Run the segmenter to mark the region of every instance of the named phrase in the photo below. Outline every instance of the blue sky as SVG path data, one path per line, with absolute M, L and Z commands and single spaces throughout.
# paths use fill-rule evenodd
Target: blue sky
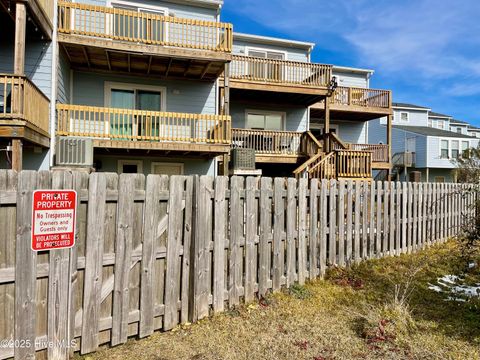
M 312 56 L 312 61 L 316 62 L 375 69 L 370 87 L 393 90 L 395 102 L 407 102 L 431 107 L 434 111 L 445 113 L 480 126 L 480 0 L 275 0 L 225 0 L 221 20 L 233 23 L 235 31 L 307 41 L 317 43 Z

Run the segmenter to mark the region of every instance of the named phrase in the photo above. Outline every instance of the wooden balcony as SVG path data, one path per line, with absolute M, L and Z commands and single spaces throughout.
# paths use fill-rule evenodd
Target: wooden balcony
M 316 153 L 320 150 L 321 144 L 312 136 L 307 132 L 283 131 L 260 130 L 250 129 L 237 129 L 232 129 L 232 148 L 245 148 L 254 149 L 256 154 L 256 162 L 261 163 L 297 163 L 298 161 Z
M 29 79 L 24 76 L 13 75 L 9 74 L 0 74 L 0 137 L 15 138 L 21 138 L 42 146 L 49 147 L 49 111 L 50 101 Z
M 55 9 L 53 0 L 26 0 L 22 1 L 26 6 L 28 16 L 31 21 L 27 21 L 27 26 L 34 30 L 30 33 L 34 36 L 38 29 L 41 35 L 45 38 L 50 40 L 52 38 L 53 26 L 53 17 Z M 16 8 L 15 1 L 7 0 L 0 0 L 0 12 L 2 11 L 5 13 L 14 21 L 16 16 Z
M 328 87 L 331 80 L 332 72 L 332 66 L 321 64 L 280 60 L 269 59 L 246 56 L 233 55 L 230 67 L 230 87 L 232 90 L 232 98 L 236 94 L 244 100 L 250 98 L 253 100 L 258 99 L 258 90 L 262 92 L 262 102 L 287 103 L 311 105 L 325 97 L 328 92 Z M 279 98 L 280 94 L 284 94 L 282 98 Z M 250 90 L 256 90 L 256 93 Z
M 391 91 L 387 90 L 370 89 L 350 87 L 337 87 L 334 93 L 329 99 L 330 111 L 332 119 L 339 118 L 343 120 L 369 120 L 385 116 L 392 114 L 391 100 L 392 102 Z M 323 116 L 324 102 L 320 102 L 312 106 L 312 116 Z
M 233 41 L 233 29 L 232 24 L 191 19 L 180 18 L 114 8 L 67 2 L 59 2 L 58 40 L 64 48 L 73 67 L 99 70 L 124 72 L 154 76 L 203 79 L 210 80 L 215 79 L 224 71 L 224 63 L 230 61 Z
M 58 136 L 69 136 L 93 138 L 94 147 L 103 148 L 153 150 L 168 153 L 195 156 L 212 157 L 229 152 L 231 141 L 231 118 L 228 116 L 146 111 L 88 106 L 57 104 L 57 128 L 56 132 Z
M 389 149 L 388 145 L 380 144 L 353 144 L 349 143 L 347 146 L 347 150 L 363 151 L 367 151 L 371 152 L 372 160 L 372 167 L 375 169 L 386 169 L 390 168 Z

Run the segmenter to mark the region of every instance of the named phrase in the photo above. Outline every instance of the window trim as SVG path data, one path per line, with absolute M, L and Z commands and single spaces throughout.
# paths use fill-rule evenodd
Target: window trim
M 125 83 L 119 82 L 105 81 L 104 88 L 104 106 L 111 109 L 111 93 L 112 89 L 128 90 L 132 90 L 134 91 L 138 90 L 151 91 L 156 91 L 160 92 L 161 96 L 161 107 L 160 111 L 165 113 L 166 109 L 166 99 L 167 87 L 161 86 L 150 85 L 146 85 L 134 83 Z
M 451 159 L 451 152 L 450 139 L 440 138 L 439 145 L 439 158 L 442 159 L 447 160 Z M 446 158 L 442 156 L 442 142 L 446 140 L 448 148 L 447 149 L 447 156 Z
M 454 141 L 458 141 L 459 145 L 458 152 L 459 150 L 459 156 L 461 156 L 463 152 L 462 148 L 462 144 L 466 142 L 468 143 L 468 150 L 472 147 L 469 139 L 459 138 L 439 138 L 439 159 L 445 160 L 449 160 L 454 159 L 453 155 L 452 154 L 452 142 Z M 442 157 L 442 141 L 447 141 L 448 145 L 448 158 L 446 158 Z
M 152 163 L 151 161 L 150 173 L 153 174 L 154 174 L 154 169 L 155 165 L 168 165 L 172 166 L 173 165 L 178 166 L 181 170 L 181 174 L 179 175 L 184 175 L 184 163 L 176 162 L 167 162 L 153 161 Z
M 257 47 L 253 46 L 245 46 L 245 54 L 246 56 L 250 56 L 249 53 L 251 51 L 259 51 L 269 53 L 267 52 L 279 53 L 283 55 L 284 57 L 283 61 L 288 61 L 288 51 L 270 49 L 266 48 Z
M 118 174 L 123 174 L 122 169 L 124 165 L 137 165 L 137 174 L 143 174 L 143 160 L 123 159 L 119 159 L 117 162 L 117 170 Z
M 264 110 L 250 109 L 246 109 L 245 111 L 244 124 L 244 128 L 247 129 L 253 129 L 249 127 L 248 126 L 248 114 L 251 113 L 255 113 L 263 115 L 270 115 L 268 114 L 281 115 L 282 117 L 282 129 L 280 130 L 267 130 L 263 129 L 263 131 L 286 131 L 286 121 L 287 117 L 286 116 L 286 112 L 276 111 Z
M 132 1 L 118 0 L 107 0 L 107 7 L 108 7 L 112 8 L 114 4 L 122 5 L 127 6 L 134 7 L 139 9 L 143 9 L 156 11 L 159 12 L 163 12 L 164 16 L 169 16 L 169 9 L 165 7 L 155 5 L 145 4 L 141 2 Z
M 402 123 L 408 123 L 409 121 L 409 112 L 408 112 L 403 111 L 399 112 L 399 119 L 398 121 Z M 402 114 L 406 114 L 407 118 L 404 122 L 404 120 L 402 120 Z
M 321 130 L 322 134 L 323 133 L 324 127 L 324 123 L 313 123 L 315 124 L 310 123 L 310 129 Z M 335 129 L 335 133 L 339 138 L 340 136 L 340 129 L 339 124 L 334 124 L 330 123 L 330 129 Z

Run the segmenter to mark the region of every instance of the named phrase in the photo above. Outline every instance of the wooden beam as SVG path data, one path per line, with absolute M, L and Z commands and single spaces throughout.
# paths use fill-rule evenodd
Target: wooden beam
M 224 99 L 223 114 L 225 115 L 229 115 L 230 113 L 230 63 L 226 63 L 225 65 L 224 72 Z
M 90 70 L 91 66 L 87 50 L 86 51 L 86 47 L 82 47 L 83 53 L 85 57 L 87 64 L 87 65 Z
M 17 2 L 16 6 L 15 40 L 14 57 L 14 73 L 17 75 L 24 75 L 25 57 L 26 30 L 26 8 L 25 3 L 21 2 Z
M 22 170 L 23 164 L 22 166 L 23 151 L 23 147 L 22 140 L 20 139 L 12 139 L 12 170 L 14 170 L 18 172 Z
M 128 69 L 129 74 L 131 71 L 131 57 L 129 52 L 127 55 Z
M 183 74 L 183 75 L 185 78 L 188 73 L 190 71 L 193 60 L 191 59 L 190 59 Z
M 168 62 L 167 68 L 165 72 L 165 77 L 167 77 L 169 73 L 173 60 L 173 58 L 170 58 L 169 60 L 169 64 Z
M 152 61 L 153 57 L 154 56 L 149 56 L 148 63 L 147 74 L 150 74 Z
M 206 74 L 208 71 L 211 65 L 211 64 L 212 63 L 208 62 L 205 67 L 203 71 L 202 72 L 200 79 L 203 79 Z
M 324 117 L 324 136 L 325 142 L 324 140 L 325 146 L 325 150 L 328 154 L 330 151 L 330 142 L 327 137 L 330 132 L 330 115 L 329 102 L 329 98 L 325 98 L 324 103 L 325 116 Z
M 388 157 L 390 165 L 388 169 L 387 178 L 387 180 L 390 180 L 391 176 L 391 171 L 392 171 L 391 167 L 392 159 L 392 127 L 393 115 L 388 115 L 387 120 L 387 131 L 386 138 L 387 136 L 388 153 Z
M 105 50 L 106 60 L 107 58 L 107 64 L 110 71 L 112 70 L 111 63 L 110 59 L 109 52 L 108 50 Z

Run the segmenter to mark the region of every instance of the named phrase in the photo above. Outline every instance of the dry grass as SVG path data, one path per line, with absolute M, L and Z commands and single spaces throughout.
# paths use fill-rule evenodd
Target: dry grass
M 335 359 L 480 359 L 480 312 L 468 303 L 460 304 L 445 301 L 442 295 L 428 290 L 428 284 L 441 275 L 455 273 L 459 267 L 455 246 L 450 243 L 419 254 L 366 262 L 349 270 L 333 269 L 325 281 L 316 281 L 303 287 L 297 286 L 289 291 L 273 295 L 260 303 L 255 303 L 202 321 L 196 324 L 180 327 L 169 333 L 158 333 L 147 339 L 130 341 L 125 345 L 112 349 L 105 348 L 95 354 L 85 357 L 95 359 L 194 359 L 198 360 L 207 359 L 308 359 L 312 360 Z

